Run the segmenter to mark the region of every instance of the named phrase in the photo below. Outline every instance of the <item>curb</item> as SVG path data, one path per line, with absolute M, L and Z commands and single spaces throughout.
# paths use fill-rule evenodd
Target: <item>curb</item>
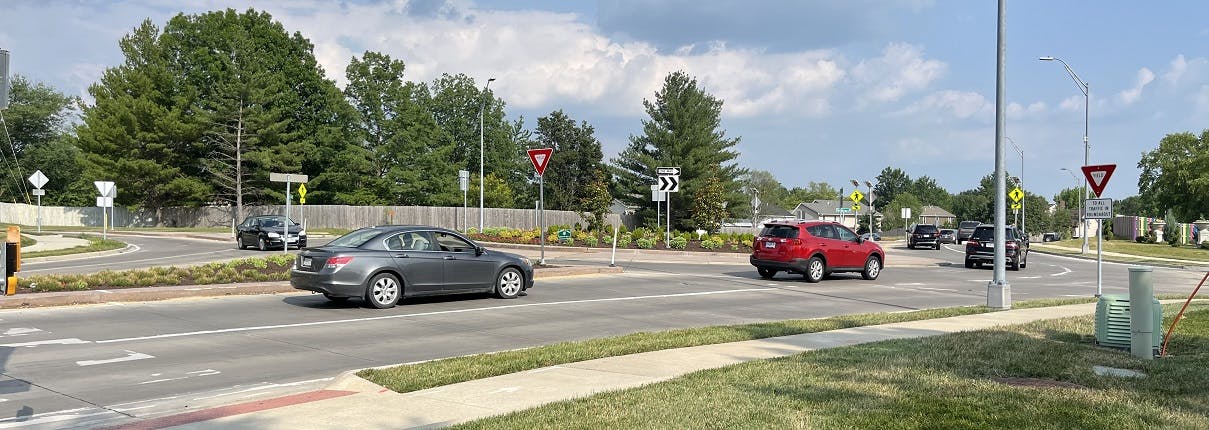
M 42 257 L 22 258 L 22 263 L 50 262 L 100 257 L 120 254 L 134 251 L 134 245 L 127 244 L 126 248 L 111 250 L 82 253 L 68 254 Z
M 135 302 L 197 297 L 216 297 L 238 295 L 256 295 L 294 293 L 308 293 L 293 288 L 287 280 L 273 282 L 151 287 L 141 287 L 99 290 L 73 291 L 38 293 L 28 293 L 10 296 L 0 296 L 0 309 L 15 309 L 37 307 L 47 307 L 118 302 Z M 534 275 L 535 279 L 598 274 L 619 273 L 623 272 L 623 267 L 567 266 L 536 270 Z
M 1104 261 L 1121 264 L 1127 264 L 1146 265 L 1183 270 L 1204 271 L 1209 271 L 1209 262 L 1196 265 L 1181 264 L 1177 263 L 1150 260 L 1140 261 L 1124 261 L 1111 258 L 1104 258 Z M 1098 260 L 1093 256 L 1086 256 L 1074 254 L 1067 254 L 1041 248 L 1031 248 L 1029 252 L 1038 252 L 1044 254 L 1091 261 Z M 1145 257 L 1136 257 L 1140 259 L 1145 259 Z

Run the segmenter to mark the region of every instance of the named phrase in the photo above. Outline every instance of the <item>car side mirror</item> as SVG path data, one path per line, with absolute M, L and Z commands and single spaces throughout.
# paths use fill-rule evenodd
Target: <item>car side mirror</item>
M 857 236 L 855 240 L 856 243 L 859 244 L 863 243 L 866 240 L 862 237 L 860 236 Z
M 478 256 L 482 255 L 485 251 L 485 249 L 481 246 L 475 246 L 475 252 L 476 256 Z

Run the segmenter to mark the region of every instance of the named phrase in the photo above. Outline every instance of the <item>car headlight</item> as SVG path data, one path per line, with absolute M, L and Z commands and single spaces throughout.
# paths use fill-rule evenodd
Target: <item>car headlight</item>
M 521 260 L 527 265 L 531 267 L 532 265 L 532 263 L 530 259 L 526 257 L 521 257 Z
M 299 230 L 301 231 L 297 234 L 300 236 L 306 236 L 306 231 L 304 230 Z
M 277 238 L 281 236 L 278 233 L 274 232 L 268 232 L 267 235 L 267 237 L 272 238 Z

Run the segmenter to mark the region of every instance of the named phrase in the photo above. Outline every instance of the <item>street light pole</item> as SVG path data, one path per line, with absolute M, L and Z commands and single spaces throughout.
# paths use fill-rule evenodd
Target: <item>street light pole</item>
M 480 191 L 480 215 L 478 232 L 482 234 L 484 227 L 485 206 L 484 205 L 484 191 L 485 187 L 484 180 L 484 114 L 487 92 L 490 84 L 496 78 L 489 78 L 481 96 L 480 113 L 479 117 L 480 123 L 480 181 L 479 185 Z
M 1022 149 L 1009 137 L 1005 136 L 1005 139 L 1007 139 L 1020 155 L 1021 159 L 1020 181 L 1020 188 L 1024 190 L 1023 180 L 1024 174 L 1024 154 Z M 1020 231 L 1025 234 L 1027 239 L 1027 230 L 1025 227 L 1026 214 L 1024 205 L 1026 198 L 1022 197 L 1020 204 L 1021 204 L 1020 213 Z M 1025 192 L 1025 197 L 1028 195 Z
M 1077 176 L 1076 176 L 1074 172 L 1067 168 L 1064 167 L 1059 170 L 1065 171 L 1072 176 L 1075 182 L 1076 188 L 1077 189 L 1079 184 L 1082 180 Z M 1082 222 L 1083 202 L 1080 198 L 1079 205 L 1079 218 Z M 1084 249 L 1084 253 L 1086 253 L 1086 249 Z M 1083 238 L 1086 239 L 1086 237 Z
M 1083 140 L 1085 153 L 1083 166 L 1089 165 L 1089 85 L 1085 81 L 1081 80 L 1071 67 L 1064 61 L 1059 58 L 1051 56 L 1045 56 L 1038 59 L 1042 61 L 1059 61 L 1079 88 L 1085 97 L 1085 124 Z M 1081 253 L 1086 254 L 1089 248 L 1087 233 L 1087 220 L 1084 219 L 1081 210 L 1080 217 L 1080 222 L 1082 225 L 1083 237 Z M 1083 199 L 1089 198 L 1089 193 L 1086 181 L 1083 181 Z

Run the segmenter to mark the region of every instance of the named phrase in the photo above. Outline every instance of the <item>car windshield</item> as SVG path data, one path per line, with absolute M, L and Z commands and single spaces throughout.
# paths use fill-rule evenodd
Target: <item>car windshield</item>
M 347 247 L 355 248 L 361 246 L 373 238 L 382 233 L 382 230 L 371 228 L 364 228 L 349 233 L 334 240 L 327 244 L 328 246 Z
M 797 238 L 799 235 L 799 231 L 796 226 L 782 225 L 766 225 L 762 230 L 760 235 L 763 237 L 790 238 Z
M 994 239 L 994 228 L 992 227 L 977 228 L 972 235 L 972 238 L 981 241 L 988 241 Z M 1005 240 L 1015 240 L 1015 230 L 1012 228 L 1005 228 Z
M 964 221 L 960 223 L 959 228 L 964 229 L 974 228 L 981 224 L 981 222 L 977 221 Z
M 263 227 L 281 227 L 283 222 L 287 218 L 280 216 L 275 217 L 268 217 L 260 219 L 260 225 Z M 297 225 L 299 224 L 291 220 L 290 221 L 290 225 Z
M 917 225 L 914 231 L 916 233 L 935 233 L 938 229 L 933 225 L 923 224 L 925 225 Z
M 941 235 L 942 234 L 953 234 L 954 232 L 954 230 L 950 229 L 944 229 L 940 230 Z

